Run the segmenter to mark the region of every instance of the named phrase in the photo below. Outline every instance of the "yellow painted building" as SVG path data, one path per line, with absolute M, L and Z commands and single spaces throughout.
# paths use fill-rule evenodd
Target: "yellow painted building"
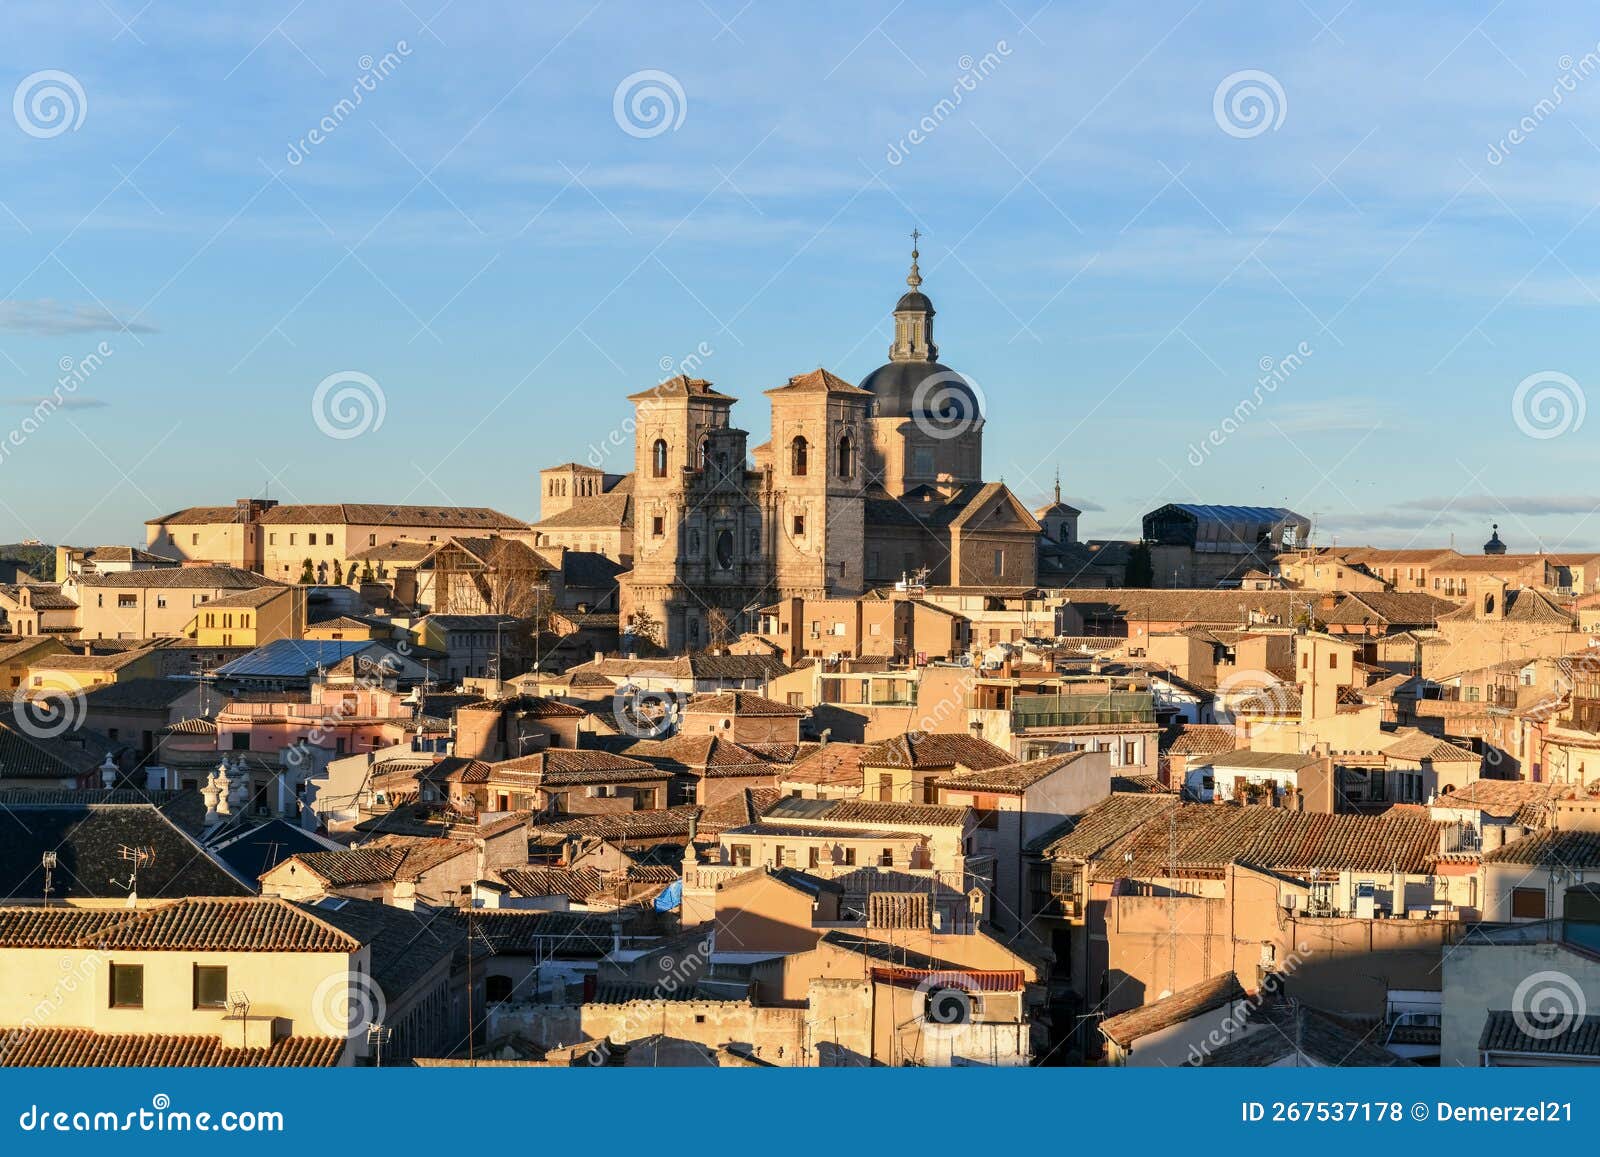
M 307 630 L 307 601 L 305 588 L 292 586 L 266 586 L 229 595 L 208 602 L 198 609 L 185 634 L 203 646 L 239 646 L 256 647 L 276 640 L 312 637 Z

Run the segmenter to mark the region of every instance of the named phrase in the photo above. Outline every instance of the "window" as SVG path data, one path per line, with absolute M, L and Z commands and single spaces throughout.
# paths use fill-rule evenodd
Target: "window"
M 143 965 L 111 964 L 110 969 L 110 1000 L 112 1008 L 143 1008 Z
M 808 848 L 808 866 L 812 868 L 816 868 L 820 866 L 821 860 L 821 849 L 815 846 Z
M 192 540 L 191 545 L 198 545 L 200 536 L 196 533 L 192 535 Z
M 749 845 L 738 844 L 730 846 L 730 857 L 734 866 L 747 867 L 751 866 L 751 849 Z
M 369 534 L 368 539 L 368 547 L 376 546 L 376 534 Z
M 513 981 L 509 976 L 491 975 L 485 979 L 485 998 L 488 1003 L 501 1003 L 511 999 L 513 992 Z
M 222 966 L 195 965 L 193 971 L 193 1005 L 194 1009 L 215 1008 L 224 1008 L 227 1004 L 227 968 Z
M 993 571 L 995 578 L 1003 577 L 1005 566 L 1005 553 L 1003 549 L 997 549 L 993 551 Z
M 790 447 L 791 453 L 790 458 L 791 476 L 806 476 L 808 467 L 808 445 L 805 438 L 797 435 L 792 441 Z
M 1338 663 L 1338 657 L 1337 652 L 1330 652 L 1328 657 L 1329 661 L 1328 663 L 1329 669 L 1337 669 Z
M 248 732 L 238 732 L 231 734 L 232 750 L 239 751 L 249 750 L 249 741 L 250 737 Z
M 132 594 L 119 594 L 117 604 L 120 609 L 133 608 L 137 606 L 137 596 Z
M 804 537 L 806 531 L 805 516 L 802 514 L 793 515 L 792 527 L 794 537 Z
M 933 473 L 933 456 L 931 450 L 925 449 L 917 449 L 913 452 L 912 461 L 912 474 L 917 477 L 930 477 Z
M 664 516 L 657 515 L 652 517 L 652 536 L 659 538 L 664 536 Z
M 773 866 L 780 867 L 784 866 L 785 860 L 785 848 L 781 845 L 775 845 L 773 851 Z
M 880 867 L 892 867 L 894 863 L 894 853 L 893 848 L 886 847 L 881 850 L 878 862 Z
M 276 533 L 269 533 L 268 537 L 268 541 L 269 545 L 276 545 Z
M 842 479 L 849 479 L 853 477 L 855 467 L 853 444 L 849 434 L 845 433 L 840 438 L 838 444 L 838 476 Z
M 846 866 L 856 866 L 856 849 L 853 847 L 846 847 L 841 850 L 841 855 L 838 862 Z
M 1511 896 L 1511 914 L 1514 919 L 1544 919 L 1546 915 L 1545 890 L 1538 888 L 1513 888 Z
M 651 465 L 652 477 L 663 478 L 667 477 L 668 461 L 668 451 L 666 441 L 658 438 L 652 445 Z

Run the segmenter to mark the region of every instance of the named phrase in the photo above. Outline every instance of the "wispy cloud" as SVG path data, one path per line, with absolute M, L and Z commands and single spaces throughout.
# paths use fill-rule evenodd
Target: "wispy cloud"
M 0 330 L 37 336 L 56 336 L 105 332 L 154 333 L 156 328 L 141 322 L 125 323 L 107 309 L 97 305 L 58 302 L 50 299 L 8 299 L 0 302 Z
M 1593 513 L 1600 505 L 1600 499 L 1593 495 L 1574 495 L 1513 496 L 1477 495 L 1454 497 L 1419 498 L 1399 503 L 1401 507 L 1412 510 L 1448 510 L 1459 514 L 1510 515 L 1533 517 L 1552 515 L 1585 515 Z
M 0 406 L 34 408 L 47 403 L 51 409 L 76 410 L 98 409 L 108 407 L 110 403 L 101 399 L 72 397 L 59 399 L 40 397 L 16 397 L 0 399 Z

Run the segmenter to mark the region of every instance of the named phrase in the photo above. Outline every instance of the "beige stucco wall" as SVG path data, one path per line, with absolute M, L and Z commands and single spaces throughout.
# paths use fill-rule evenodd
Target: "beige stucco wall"
M 248 995 L 251 1017 L 282 1017 L 294 1036 L 344 1035 L 328 1027 L 329 1010 L 341 1006 L 334 990 L 352 970 L 369 971 L 369 952 L 364 946 L 354 953 L 111 951 L 78 948 L 0 949 L 0 970 L 7 982 L 0 986 L 0 1025 L 85 1028 L 99 1032 L 218 1035 L 243 1031 L 237 1022 L 224 1023 L 225 1010 L 193 1007 L 193 969 L 197 964 L 226 966 L 228 992 Z M 138 1009 L 110 1008 L 110 969 L 112 964 L 142 965 L 144 969 L 144 1006 Z

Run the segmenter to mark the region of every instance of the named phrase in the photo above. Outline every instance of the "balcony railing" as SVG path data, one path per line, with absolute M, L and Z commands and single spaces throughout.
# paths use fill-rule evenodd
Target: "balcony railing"
M 1043 728 L 1155 723 L 1153 695 L 1148 692 L 1109 692 L 1094 694 L 1075 694 L 1048 696 L 1018 696 L 1011 713 L 1012 731 Z

